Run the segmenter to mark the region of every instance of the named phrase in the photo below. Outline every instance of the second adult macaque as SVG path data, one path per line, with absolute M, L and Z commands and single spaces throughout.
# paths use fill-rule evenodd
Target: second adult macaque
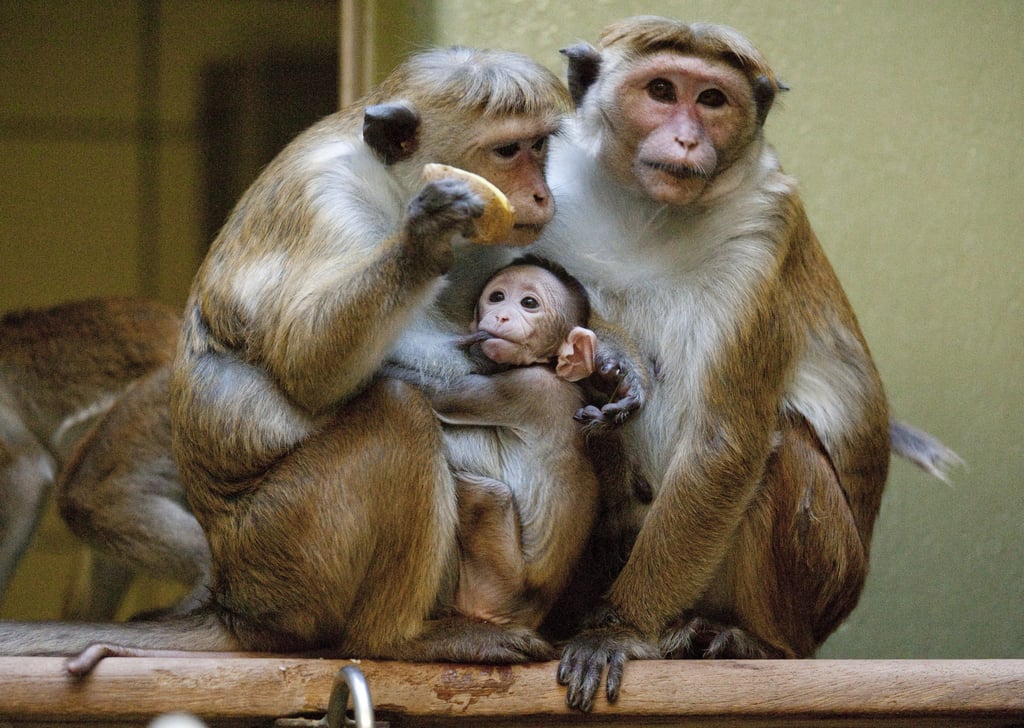
M 656 372 L 644 407 L 622 432 L 630 470 L 642 499 L 626 493 L 612 523 L 620 524 L 629 557 L 605 591 L 589 629 L 571 639 L 558 671 L 572 705 L 588 710 L 607 666 L 607 697 L 616 699 L 626 658 L 689 657 L 802 657 L 811 655 L 855 606 L 864 584 L 872 534 L 890 459 L 889 415 L 881 381 L 847 298 L 812 229 L 793 179 L 784 174 L 762 131 L 780 83 L 758 50 L 738 32 L 722 27 L 643 16 L 616 22 L 604 32 L 598 45 L 569 48 L 569 83 L 580 108 L 572 130 L 553 145 L 549 172 L 559 209 L 536 249 L 566 266 L 586 285 L 596 312 L 632 337 Z
M 423 384 L 432 406 L 444 424 L 444 438 L 448 461 L 456 480 L 459 517 L 460 568 L 453 608 L 467 616 L 499 623 L 537 627 L 567 583 L 586 542 L 598 510 L 598 484 L 584 446 L 582 428 L 572 417 L 585 403 L 580 387 L 570 384 L 590 376 L 594 368 L 595 334 L 584 326 L 589 320 L 589 303 L 583 287 L 559 266 L 534 258 L 523 258 L 496 273 L 485 285 L 477 304 L 476 333 L 467 338 L 493 363 L 513 366 L 493 374 L 468 374 L 433 385 Z

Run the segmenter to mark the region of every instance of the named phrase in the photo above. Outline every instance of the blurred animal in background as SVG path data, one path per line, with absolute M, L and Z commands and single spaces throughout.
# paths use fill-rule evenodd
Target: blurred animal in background
M 170 364 L 181 323 L 178 312 L 154 301 L 126 298 L 95 298 L 50 307 L 9 312 L 0 319 L 0 598 L 4 595 L 44 513 L 59 473 L 66 463 L 74 461 L 80 441 L 101 418 L 148 375 Z M 96 582 L 85 593 L 94 594 L 106 604 L 84 605 L 73 600 L 65 608 L 67 616 L 111 616 L 129 579 L 127 566 L 99 556 L 92 570 Z M 123 511 L 117 510 L 111 514 L 121 519 Z

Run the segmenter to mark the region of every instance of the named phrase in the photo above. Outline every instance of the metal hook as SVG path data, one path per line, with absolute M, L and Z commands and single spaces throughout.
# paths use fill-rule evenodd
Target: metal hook
M 375 728 L 376 724 L 368 684 L 362 672 L 356 667 L 351 665 L 342 668 L 336 673 L 328 703 L 327 713 L 322 719 L 314 720 L 299 718 L 283 718 L 275 721 L 275 728 L 344 728 L 351 726 L 358 728 Z M 350 694 L 352 698 L 354 720 L 347 717 L 347 710 Z
M 327 728 L 342 728 L 353 725 L 357 728 L 374 728 L 375 721 L 371 697 L 366 679 L 362 672 L 356 666 L 346 666 L 336 674 L 328 705 L 326 720 Z M 353 702 L 354 721 L 349 720 L 346 713 L 350 694 Z

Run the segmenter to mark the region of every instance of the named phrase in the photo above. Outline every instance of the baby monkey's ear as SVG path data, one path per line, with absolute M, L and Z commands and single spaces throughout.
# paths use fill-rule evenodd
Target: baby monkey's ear
M 595 355 L 597 339 L 593 331 L 577 326 L 570 331 L 566 339 L 559 348 L 556 366 L 556 375 L 568 381 L 573 382 L 588 378 L 595 370 Z

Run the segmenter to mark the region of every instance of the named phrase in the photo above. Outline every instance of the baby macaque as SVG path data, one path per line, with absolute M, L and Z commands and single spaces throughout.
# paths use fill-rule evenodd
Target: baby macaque
M 424 384 L 432 406 L 444 424 L 444 440 L 457 488 L 460 556 L 458 586 L 453 607 L 464 615 L 497 623 L 537 627 L 569 580 L 597 517 L 598 483 L 585 451 L 581 426 L 572 419 L 583 403 L 583 392 L 574 383 L 593 373 L 596 334 L 582 326 L 589 319 L 589 301 L 583 286 L 558 265 L 529 255 L 496 272 L 486 283 L 479 298 L 473 332 L 462 343 L 478 347 L 490 362 L 513 366 L 493 374 L 470 374 L 436 385 Z

